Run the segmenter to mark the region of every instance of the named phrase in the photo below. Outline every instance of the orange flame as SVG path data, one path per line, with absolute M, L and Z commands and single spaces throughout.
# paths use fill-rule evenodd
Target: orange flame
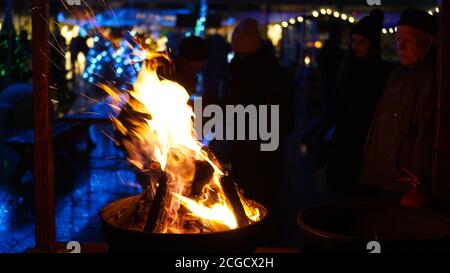
M 165 79 L 161 80 L 156 73 L 157 62 L 155 58 L 169 58 L 164 54 L 149 52 L 147 54 L 148 62 L 140 72 L 133 91 L 129 92 L 132 99 L 136 101 L 132 106 L 133 110 L 145 114 L 144 122 L 135 121 L 136 128 L 130 129 L 123 126 L 117 118 L 113 120 L 116 128 L 122 131 L 131 130 L 135 140 L 126 144 L 129 162 L 141 169 L 148 165 L 148 161 L 158 162 L 162 171 L 168 174 L 168 187 L 171 193 L 170 200 L 166 200 L 165 207 L 167 214 L 162 231 L 169 233 L 179 233 L 200 232 L 185 229 L 186 221 L 193 220 L 202 223 L 202 230 L 217 231 L 237 228 L 237 221 L 231 206 L 222 189 L 220 179 L 224 174 L 219 163 L 211 159 L 198 140 L 194 128 L 194 112 L 188 104 L 189 96 L 185 89 L 177 83 Z M 196 169 L 196 161 L 207 161 L 214 170 L 212 178 L 203 188 L 199 197 L 195 199 L 188 198 Z M 247 216 L 252 222 L 260 219 L 260 212 L 240 195 Z M 103 87 L 116 101 L 118 96 L 112 95 L 112 88 Z

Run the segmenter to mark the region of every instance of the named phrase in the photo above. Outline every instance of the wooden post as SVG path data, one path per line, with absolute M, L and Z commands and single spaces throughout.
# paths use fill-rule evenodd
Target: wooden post
M 50 71 L 49 62 L 50 53 L 48 41 L 49 39 L 49 0 L 32 0 L 32 55 L 33 77 L 33 95 L 34 117 L 34 172 L 36 227 L 36 247 L 37 251 L 54 252 L 55 239 L 55 217 L 54 208 L 55 204 L 54 187 L 54 175 L 51 112 L 49 96 Z
M 11 67 L 13 56 L 13 44 L 15 38 L 15 34 L 13 18 L 13 6 L 12 8 L 13 3 L 12 0 L 8 0 L 6 4 L 5 15 L 4 17 L 3 28 L 9 28 L 6 30 L 7 34 L 7 40 L 8 46 L 6 54 L 6 81 L 9 85 L 10 84 L 12 79 L 11 75 L 12 73 Z
M 434 196 L 440 207 L 450 214 L 450 173 L 449 169 L 450 163 L 450 76 L 450 0 L 443 0 L 440 10 L 439 31 L 439 52 L 437 73 L 438 75 L 438 89 L 437 108 L 436 119 L 437 123 L 436 130 L 436 138 L 434 152 L 434 162 L 433 166 L 434 184 Z

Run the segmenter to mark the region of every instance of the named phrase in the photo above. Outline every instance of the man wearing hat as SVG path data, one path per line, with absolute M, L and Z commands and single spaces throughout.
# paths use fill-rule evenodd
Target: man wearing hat
M 437 29 L 436 18 L 423 11 L 412 9 L 406 9 L 402 14 L 398 23 L 397 44 L 397 52 L 400 64 L 392 73 L 382 98 L 379 104 L 366 140 L 362 164 L 362 181 L 377 188 L 383 196 L 396 202 L 400 202 L 400 195 L 411 189 L 411 184 L 406 182 L 406 169 L 420 180 L 419 190 L 424 196 L 429 197 L 432 189 L 431 180 L 431 170 L 435 107 L 436 85 L 436 68 L 435 40 Z

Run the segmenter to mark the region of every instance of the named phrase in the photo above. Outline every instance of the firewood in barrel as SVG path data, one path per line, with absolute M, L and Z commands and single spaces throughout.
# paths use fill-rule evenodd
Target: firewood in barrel
M 196 160 L 195 165 L 195 173 L 191 185 L 190 192 L 188 197 L 194 200 L 199 201 L 202 196 L 203 189 L 205 185 L 209 183 L 213 177 L 214 171 L 213 167 L 206 161 L 200 160 Z M 188 230 L 188 233 L 200 233 L 192 230 L 200 230 L 201 228 L 197 218 L 195 216 L 193 221 L 188 220 L 189 210 L 184 206 L 180 206 L 178 210 L 178 215 L 183 215 L 185 219 L 183 224 L 185 229 Z M 199 227 L 197 228 L 197 224 Z
M 225 195 L 230 203 L 237 221 L 238 227 L 243 227 L 248 225 L 249 223 L 248 219 L 245 212 L 244 208 L 239 197 L 238 190 L 232 179 L 231 175 L 227 174 L 221 178 L 220 182 Z
M 136 213 L 138 205 L 139 199 L 140 198 L 132 198 L 130 199 L 122 199 L 121 201 L 114 204 L 114 213 L 109 214 L 107 220 L 109 221 L 115 225 L 124 228 L 130 228 L 130 223 L 132 223 Z
M 195 163 L 195 172 L 194 177 L 191 184 L 191 189 L 189 197 L 198 201 L 202 194 L 202 190 L 213 178 L 214 173 L 214 169 L 210 162 L 214 164 L 217 166 L 221 166 L 218 160 L 213 153 L 207 146 L 202 146 L 201 150 L 206 153 L 207 156 L 210 161 L 202 160 L 197 160 Z M 204 200 L 204 202 L 209 203 L 216 203 L 218 198 L 216 190 L 210 190 L 208 197 L 209 200 Z
M 139 181 L 141 185 L 146 186 L 142 188 L 146 188 L 147 186 L 151 187 L 152 196 L 154 196 L 157 187 L 157 183 L 161 177 L 165 175 L 165 172 L 161 169 L 161 165 L 157 162 L 152 160 L 148 160 L 145 164 L 142 169 L 137 171 L 138 175 L 136 176 L 139 180 L 139 177 L 144 177 L 146 181 Z
M 167 174 L 164 174 L 158 182 L 158 187 L 156 193 L 152 202 L 150 210 L 147 219 L 144 229 L 144 231 L 148 232 L 152 232 L 159 233 L 163 232 L 163 223 L 165 218 L 166 212 L 164 208 L 165 206 L 165 202 L 170 202 L 168 184 L 168 179 Z
M 210 181 L 211 177 L 209 174 L 210 170 L 209 169 L 209 164 L 205 161 L 196 160 L 195 165 L 195 171 L 194 176 L 191 182 L 188 197 L 194 200 L 199 201 L 201 196 L 203 187 Z M 183 225 L 191 225 L 190 221 L 185 216 L 189 214 L 189 210 L 184 206 L 180 206 L 178 209 L 178 215 L 183 215 Z
M 132 218 L 131 217 L 131 222 L 129 225 L 129 229 L 142 231 L 144 229 L 151 206 L 153 197 L 151 186 L 148 186 L 144 191 L 143 193 L 136 204 L 135 203 L 134 214 Z
M 208 183 L 210 182 L 213 176 L 214 172 L 214 170 L 210 163 L 206 161 L 200 161 L 200 160 L 195 162 L 195 174 L 192 182 L 190 195 L 189 196 L 194 199 L 198 200 L 201 195 L 203 187 Z

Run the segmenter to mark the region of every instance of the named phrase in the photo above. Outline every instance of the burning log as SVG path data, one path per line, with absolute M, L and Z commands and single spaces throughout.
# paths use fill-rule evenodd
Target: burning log
M 240 195 L 230 176 L 223 176 L 222 166 L 212 152 L 198 141 L 194 131 L 195 114 L 189 104 L 189 94 L 180 85 L 160 77 L 156 71 L 164 66 L 167 56 L 153 52 L 147 52 L 148 59 L 140 72 L 137 80 L 130 92 L 130 99 L 123 108 L 117 120 L 113 119 L 115 131 L 121 136 L 120 147 L 125 150 L 127 159 L 135 168 L 138 173 L 137 179 L 145 190 L 143 194 L 126 205 L 130 207 L 122 211 L 117 219 L 122 226 L 148 233 L 208 233 L 225 231 L 247 226 L 261 219 L 260 208 L 254 203 Z M 154 234 L 145 234 L 146 237 Z
M 201 160 L 197 160 L 195 163 L 195 173 L 194 178 L 192 182 L 191 191 L 189 196 L 194 199 L 198 200 L 202 192 L 203 187 L 211 181 L 215 172 L 214 169 L 209 162 Z M 218 160 L 213 153 L 207 146 L 202 146 L 201 150 L 207 153 L 208 158 L 211 162 L 217 166 L 221 166 Z
M 248 219 L 245 212 L 244 208 L 239 197 L 238 190 L 232 179 L 231 175 L 226 175 L 221 178 L 221 185 L 226 197 L 230 203 L 237 221 L 238 227 L 243 227 L 248 225 L 249 223 Z
M 149 232 L 158 232 L 163 233 L 163 224 L 165 217 L 166 212 L 164 208 L 165 202 L 169 202 L 169 196 L 168 198 L 169 193 L 168 188 L 168 178 L 166 173 L 158 180 L 158 187 L 156 193 L 152 202 L 150 210 L 147 219 L 144 229 L 144 231 Z
M 195 166 L 195 173 L 191 188 L 190 197 L 197 200 L 200 196 L 202 192 L 203 187 L 208 183 L 210 182 L 213 176 L 214 172 L 214 170 L 210 163 L 206 161 L 196 161 Z
M 133 217 L 132 215 L 130 226 L 129 224 L 129 229 L 142 231 L 144 229 L 147 219 L 151 206 L 152 202 L 152 193 L 151 186 L 148 186 L 144 191 L 144 192 L 135 205 L 134 212 Z
M 214 174 L 214 169 L 209 162 L 202 160 L 197 160 L 195 163 L 195 173 L 193 181 L 192 180 L 191 191 L 188 197 L 198 200 L 200 196 L 205 185 L 209 183 L 212 179 Z M 205 151 L 210 161 L 217 166 L 220 166 L 220 163 L 212 152 L 207 146 L 203 146 L 200 150 Z

